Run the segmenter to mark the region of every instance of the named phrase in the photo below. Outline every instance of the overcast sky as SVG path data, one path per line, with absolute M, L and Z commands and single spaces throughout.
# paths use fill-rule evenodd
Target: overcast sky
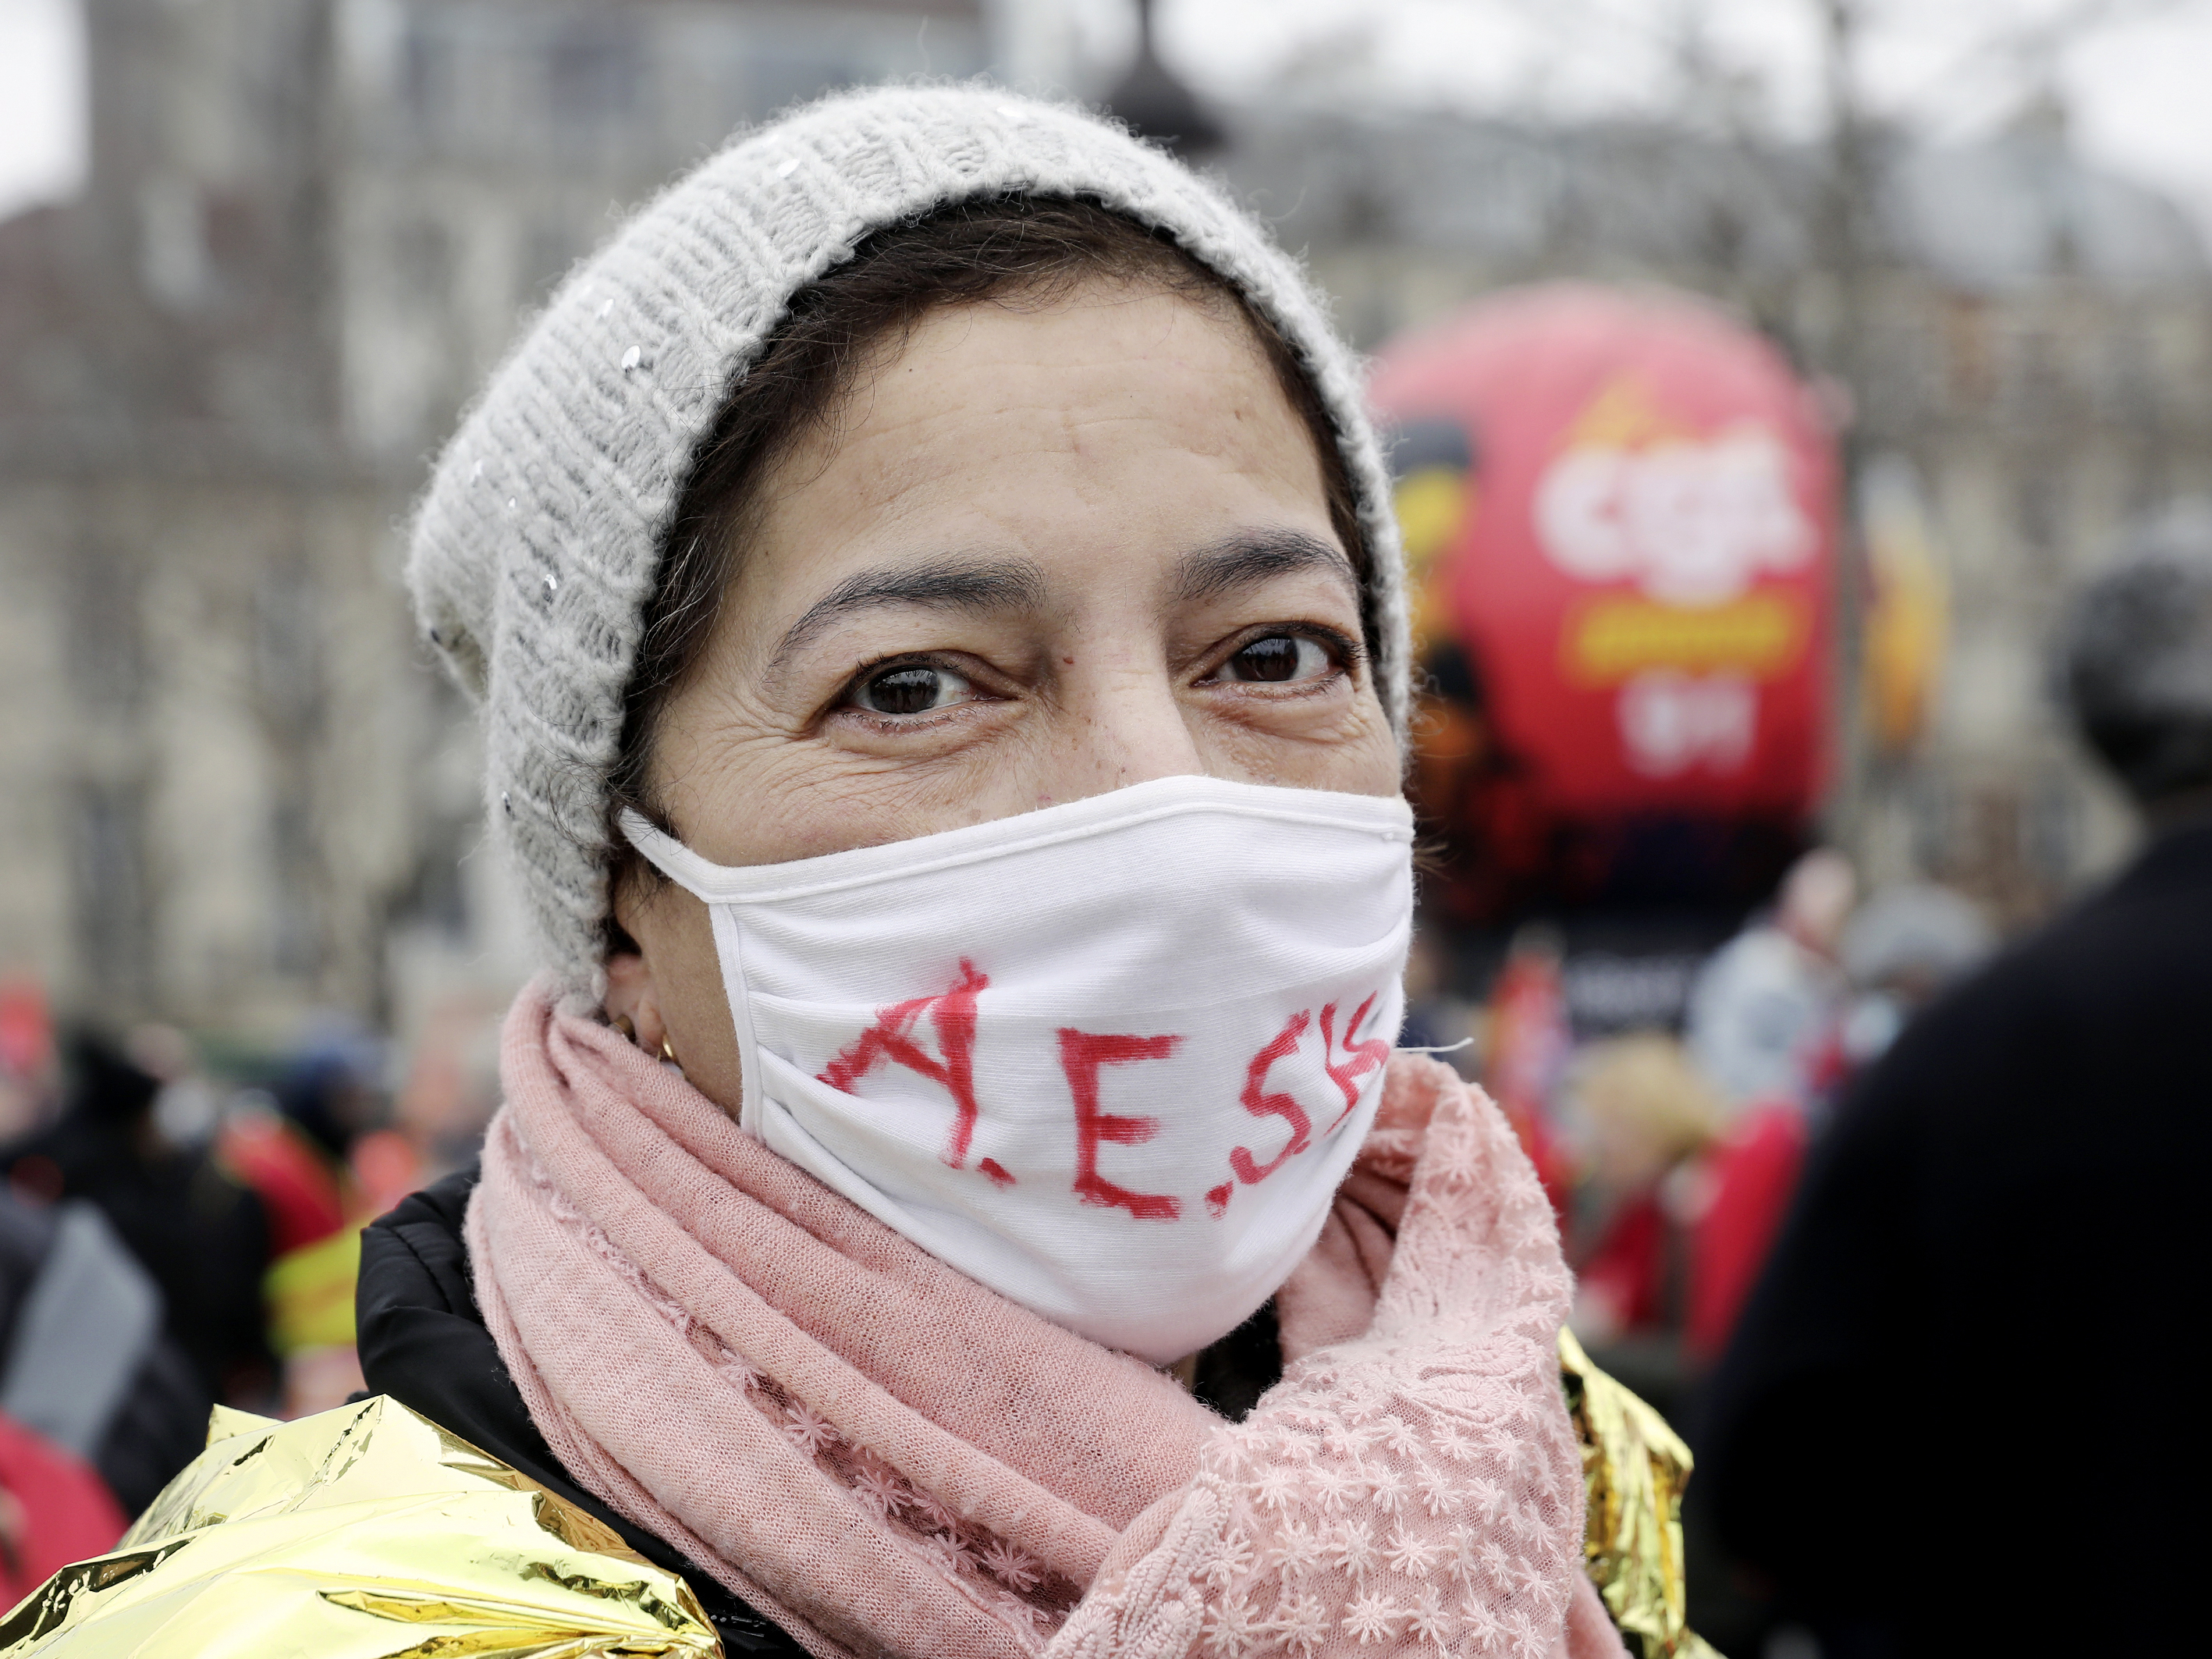
M 0 0 L 0 217 L 8 216 L 22 207 L 71 191 L 81 177 L 82 142 L 82 41 L 72 0 Z
M 1366 93 L 1484 111 L 1548 115 L 1680 109 L 1686 41 L 1744 86 L 1743 101 L 1764 124 L 1801 137 L 1817 131 L 1824 118 L 1821 47 L 1814 0 L 1162 0 L 1164 46 L 1193 76 L 1244 94 L 1301 71 L 1355 82 Z M 2006 119 L 2039 83 L 2051 86 L 2066 104 L 2080 144 L 2099 161 L 2172 191 L 2212 232 L 2212 0 L 1862 0 L 1867 18 L 1859 82 L 1867 104 L 1939 139 L 1970 137 Z M 1079 0 L 1096 34 L 1115 34 L 1127 0 Z
M 1248 97 L 1292 81 L 1315 94 L 1540 116 L 1680 108 L 1686 41 L 1741 88 L 1741 104 L 1761 122 L 1792 134 L 1817 131 L 1823 108 L 1814 0 L 1159 0 L 1164 52 L 1197 84 Z M 2082 148 L 2101 162 L 2172 190 L 2212 232 L 2212 0 L 1863 0 L 1869 15 L 1863 81 L 1868 102 L 1939 137 L 1968 137 L 2003 118 L 2039 81 L 2054 84 L 2066 101 Z M 74 189 L 82 168 L 82 50 L 75 0 L 0 0 L 0 217 Z M 1044 0 L 1070 9 L 1085 46 L 1102 63 L 1128 49 L 1131 0 Z M 2097 17 L 2048 48 L 2036 43 L 2053 19 Z

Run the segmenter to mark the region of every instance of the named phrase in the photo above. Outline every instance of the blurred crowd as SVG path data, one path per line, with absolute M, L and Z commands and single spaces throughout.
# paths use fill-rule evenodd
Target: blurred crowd
M 2166 1594 L 2129 1588 L 2143 1540 L 2178 1536 L 2193 1516 L 2193 1484 L 2158 1421 L 2167 1349 L 2212 1322 L 2194 1252 L 2212 1097 L 2212 1055 L 2201 1040 L 2212 980 L 2212 511 L 2183 507 L 2140 527 L 2112 568 L 2078 595 L 2057 643 L 2057 678 L 2081 738 L 2132 798 L 2147 833 L 2134 861 L 2116 878 L 2002 951 L 1988 921 L 1960 893 L 1919 883 L 1861 893 L 1850 863 L 1826 848 L 1802 857 L 1766 908 L 1702 964 L 1678 1029 L 1574 1039 L 1557 934 L 1533 927 L 1517 936 L 1482 1006 L 1454 1002 L 1431 958 L 1413 1024 L 1495 1094 L 1545 1176 L 1578 1279 L 1572 1325 L 1593 1355 L 1684 1429 L 1700 1462 L 1685 1512 L 1693 1623 L 1723 1651 L 1844 1656 L 1988 1650 L 2009 1621 L 2039 1645 L 2096 1653 L 2144 1650 L 2171 1610 Z
M 331 1016 L 309 1022 L 294 1045 L 270 1055 L 210 1054 L 183 1031 L 153 1024 L 118 1032 L 54 1020 L 35 982 L 0 984 L 0 1589 L 10 1602 L 62 1565 L 102 1551 L 204 1443 L 211 1405 L 293 1418 L 339 1404 L 362 1384 L 354 1347 L 354 1293 L 361 1227 L 412 1190 L 470 1160 L 496 1098 L 493 1010 L 461 1000 L 433 1012 L 400 1060 L 391 1046 L 354 1023 Z
M 1993 951 L 1996 934 L 1972 900 L 1934 883 L 1900 884 L 1863 896 L 1850 860 L 1822 848 L 1796 862 L 1771 903 L 1705 962 L 1692 982 L 1680 1029 L 1638 1029 L 1578 1041 L 1573 1029 L 1560 935 L 1540 923 L 1519 931 L 1483 1003 L 1468 1006 L 1447 994 L 1432 954 L 1412 1020 L 1425 1044 L 1449 1044 L 1462 1071 L 1483 1082 L 1514 1121 L 1553 1199 L 1578 1277 L 1573 1324 L 1580 1339 L 1656 1401 L 1671 1407 L 1722 1352 L 1794 1192 L 1807 1149 L 1856 1079 L 1885 1053 L 1915 1015 Z

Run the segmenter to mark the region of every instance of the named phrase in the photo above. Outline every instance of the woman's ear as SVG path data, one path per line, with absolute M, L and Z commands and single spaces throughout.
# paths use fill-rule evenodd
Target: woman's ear
M 668 1030 L 655 988 L 652 970 L 643 954 L 635 951 L 611 952 L 606 961 L 608 988 L 604 1008 L 610 1023 L 619 1025 L 626 1018 L 635 1046 L 651 1056 L 662 1054 Z
M 612 886 L 613 919 L 607 933 L 605 1012 L 647 1056 L 677 1065 L 685 1080 L 735 1120 L 742 1109 L 743 1075 L 735 1027 L 725 994 L 710 912 L 703 902 L 672 882 L 638 890 L 642 884 L 617 879 Z

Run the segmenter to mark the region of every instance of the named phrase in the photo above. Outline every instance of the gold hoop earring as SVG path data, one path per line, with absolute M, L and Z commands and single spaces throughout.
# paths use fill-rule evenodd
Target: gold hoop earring
M 660 1045 L 659 1058 L 664 1063 L 676 1066 L 681 1071 L 681 1064 L 665 1035 Z
M 633 1045 L 636 1045 L 637 1036 L 634 1023 L 628 1014 L 617 1014 L 610 1020 L 610 1026 Z

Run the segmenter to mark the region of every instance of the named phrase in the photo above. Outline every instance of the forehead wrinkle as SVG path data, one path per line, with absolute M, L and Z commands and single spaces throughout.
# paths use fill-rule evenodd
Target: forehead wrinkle
M 764 670 L 764 678 L 774 678 L 794 654 L 837 622 L 872 610 L 907 607 L 978 614 L 1039 608 L 1046 600 L 1046 581 L 1042 568 L 1033 560 L 1012 556 L 933 556 L 906 565 L 862 570 L 848 576 L 810 607 L 781 638 Z
M 1239 532 L 1185 553 L 1178 562 L 1174 591 L 1179 602 L 1200 604 L 1280 576 L 1320 571 L 1339 579 L 1356 604 L 1361 596 L 1360 582 L 1347 555 L 1332 543 L 1298 531 L 1285 528 Z

